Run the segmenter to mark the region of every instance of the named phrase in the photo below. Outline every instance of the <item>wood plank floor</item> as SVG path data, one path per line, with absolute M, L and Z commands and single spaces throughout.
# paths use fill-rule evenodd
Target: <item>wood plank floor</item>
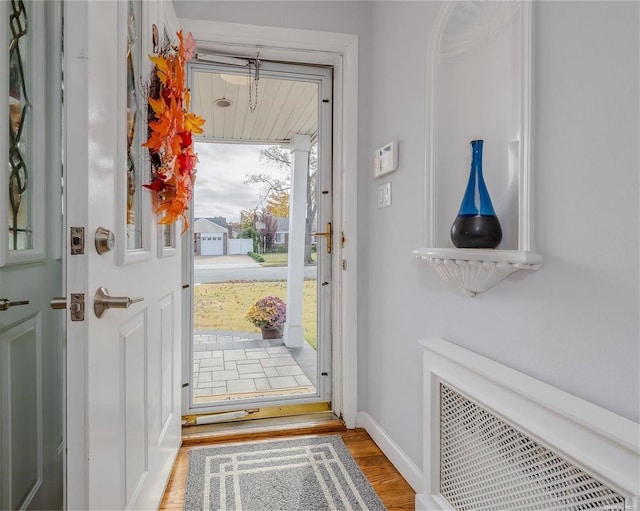
M 364 429 L 347 430 L 343 428 L 329 432 L 325 430 L 311 436 L 320 436 L 330 434 L 340 434 L 346 446 L 384 504 L 388 511 L 415 510 L 415 493 L 409 485 L 373 441 Z M 202 437 L 194 442 L 184 442 L 180 450 L 159 510 L 173 511 L 183 509 L 189 450 L 207 445 L 240 441 L 250 441 L 246 434 L 239 438 L 216 438 L 206 442 Z M 285 436 L 309 435 L 311 431 L 307 429 L 289 433 Z M 252 439 L 264 440 L 269 439 L 271 435 L 259 434 Z M 279 434 L 272 436 L 281 439 L 286 435 Z

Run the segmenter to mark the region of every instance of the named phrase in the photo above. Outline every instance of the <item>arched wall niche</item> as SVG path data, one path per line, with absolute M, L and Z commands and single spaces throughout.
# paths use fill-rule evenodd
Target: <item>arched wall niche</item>
M 428 54 L 427 71 L 427 142 L 425 247 L 415 250 L 415 256 L 426 261 L 447 281 L 470 296 L 489 289 L 508 276 L 522 276 L 542 267 L 543 258 L 534 252 L 532 198 L 531 123 L 531 83 L 532 79 L 531 34 L 531 2 L 493 1 L 457 1 L 444 4 L 439 14 Z M 450 227 L 457 214 L 468 179 L 471 160 L 470 141 L 484 139 L 483 173 L 497 215 L 502 226 L 503 240 L 497 249 L 456 249 L 450 240 Z

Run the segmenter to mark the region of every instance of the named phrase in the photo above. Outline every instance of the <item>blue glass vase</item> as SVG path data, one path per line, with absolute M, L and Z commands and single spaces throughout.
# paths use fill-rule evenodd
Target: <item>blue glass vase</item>
M 502 231 L 500 223 L 495 213 L 482 173 L 482 162 L 483 140 L 475 140 L 471 142 L 472 158 L 470 174 L 465 193 L 457 216 L 451 228 L 451 238 L 454 245 L 458 248 L 496 248 L 502 240 Z

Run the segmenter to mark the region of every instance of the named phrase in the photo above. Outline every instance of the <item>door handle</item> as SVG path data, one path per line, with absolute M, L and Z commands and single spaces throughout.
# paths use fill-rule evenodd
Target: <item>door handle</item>
M 131 304 L 140 302 L 144 300 L 141 296 L 140 298 L 118 297 L 110 296 L 108 290 L 101 286 L 95 294 L 94 303 L 94 309 L 95 313 L 98 318 L 102 317 L 105 310 L 113 308 L 123 309 L 128 308 Z
M 84 294 L 80 293 L 72 293 L 70 296 L 70 304 L 69 306 L 71 321 L 84 321 Z M 67 308 L 67 297 L 55 297 L 50 300 L 50 309 L 63 310 Z
M 10 307 L 29 304 L 29 300 L 17 301 L 12 301 L 2 298 L 4 299 L 0 299 L 0 311 L 3 311 L 8 310 L 9 306 Z
M 310 234 L 317 237 L 319 236 L 323 236 L 327 238 L 327 253 L 330 254 L 332 253 L 332 234 L 333 236 L 332 227 L 332 223 L 328 221 L 327 226 L 327 232 L 318 232 L 312 233 Z
M 50 300 L 50 308 L 53 309 L 59 310 L 60 309 L 66 309 L 67 305 L 67 302 L 66 297 L 55 297 Z

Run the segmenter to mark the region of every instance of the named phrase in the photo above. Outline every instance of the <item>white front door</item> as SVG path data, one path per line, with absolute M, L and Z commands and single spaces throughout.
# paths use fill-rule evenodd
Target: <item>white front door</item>
M 61 42 L 60 6 L 58 2 L 0 2 L 0 32 L 4 41 L 0 55 L 0 116 L 3 122 L 0 132 L 0 161 L 4 162 L 0 188 L 0 351 L 0 509 L 61 509 L 63 505 L 63 463 L 64 449 L 63 406 L 63 317 L 49 307 L 49 299 L 61 294 L 63 258 L 60 241 L 62 233 L 61 183 L 62 169 L 60 149 L 61 131 Z
M 148 55 L 154 53 L 153 25 L 161 37 L 165 33 L 175 35 L 174 28 L 165 28 L 170 2 L 113 1 L 71 2 L 65 3 L 65 146 L 67 206 L 66 223 L 72 245 L 84 243 L 84 254 L 68 255 L 67 276 L 67 301 L 75 294 L 84 295 L 84 320 L 74 320 L 74 309 L 67 312 L 68 345 L 67 360 L 68 508 L 73 509 L 157 509 L 181 441 L 180 394 L 180 313 L 181 309 L 180 224 L 173 231 L 158 228 L 149 191 L 140 185 L 150 182 L 149 159 L 140 146 L 147 138 L 145 85 L 151 73 Z M 113 232 L 113 249 L 100 253 L 94 241 L 100 228 Z M 103 292 L 115 297 L 114 307 L 101 311 L 94 307 Z

